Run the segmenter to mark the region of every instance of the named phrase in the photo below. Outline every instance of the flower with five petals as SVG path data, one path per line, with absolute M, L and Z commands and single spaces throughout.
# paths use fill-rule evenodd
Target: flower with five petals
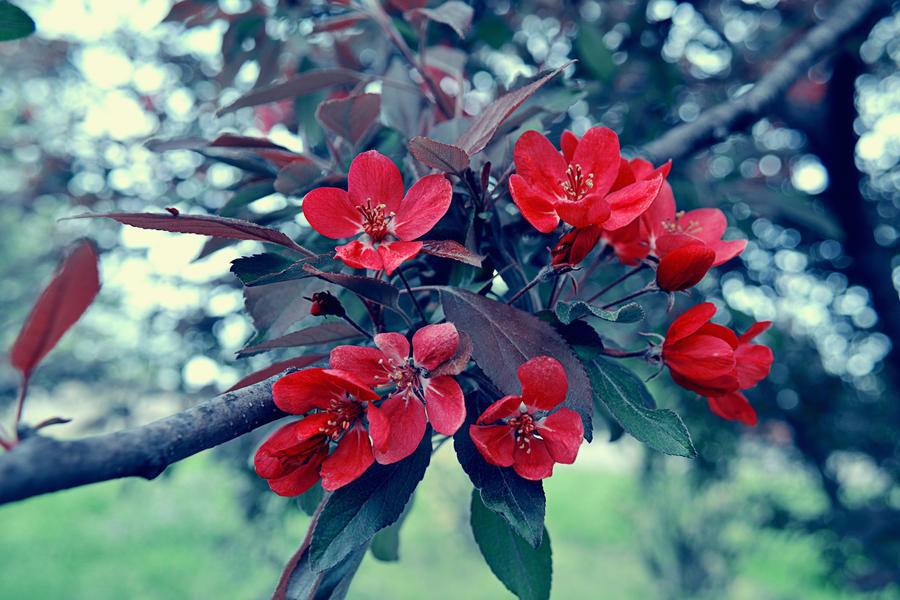
M 552 357 L 540 356 L 529 360 L 518 368 L 518 377 L 522 386 L 521 396 L 508 395 L 495 402 L 482 413 L 475 424 L 469 426 L 469 434 L 476 447 L 488 463 L 503 467 L 512 466 L 516 473 L 525 479 L 538 480 L 551 476 L 554 463 L 570 464 L 574 462 L 583 437 L 583 424 L 579 415 L 570 409 L 558 406 L 564 401 L 567 391 L 567 379 L 562 365 Z
M 336 247 L 336 256 L 350 267 L 385 271 L 389 276 L 403 262 L 416 256 L 424 244 L 415 240 L 430 231 L 448 210 L 452 197 L 452 185 L 443 175 L 436 174 L 423 177 L 404 194 L 404 186 L 400 172 L 391 160 L 373 150 L 358 155 L 351 163 L 348 176 L 348 190 L 328 187 L 314 189 L 305 196 L 302 207 L 304 217 L 317 232 L 332 239 L 340 239 L 362 234 L 360 238 Z

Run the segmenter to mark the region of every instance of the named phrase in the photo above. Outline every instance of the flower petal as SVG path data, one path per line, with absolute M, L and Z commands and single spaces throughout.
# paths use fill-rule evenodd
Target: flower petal
M 567 163 L 572 161 L 574 154 L 580 139 L 572 132 L 566 129 L 561 135 L 560 146 L 563 156 Z
M 602 196 L 608 193 L 617 177 L 620 165 L 620 151 L 618 137 L 611 129 L 604 127 L 591 127 L 581 138 L 571 160 L 569 161 L 570 165 L 580 165 L 585 176 L 589 174 L 593 175 L 593 192 Z
M 729 373 L 735 368 L 735 361 L 733 349 L 726 341 L 718 337 L 696 334 L 684 339 L 673 345 L 665 347 L 663 351 L 663 358 L 670 370 L 675 371 L 693 380 L 699 381 L 710 380 Z
M 619 190 L 609 193 L 606 198 L 611 210 L 610 216 L 603 224 L 606 229 L 614 230 L 629 224 L 637 218 L 648 209 L 657 197 L 663 182 L 662 176 L 651 179 L 638 181 Z
M 602 194 L 589 194 L 580 200 L 576 201 L 561 199 L 556 202 L 555 209 L 559 217 L 565 222 L 577 228 L 583 228 L 593 225 L 604 224 L 610 217 L 610 206 Z
M 695 333 L 698 335 L 707 335 L 719 338 L 723 340 L 730 345 L 732 349 L 738 349 L 739 341 L 735 333 L 730 329 L 724 326 L 708 322 L 701 326 Z
M 423 246 L 423 242 L 392 241 L 394 242 L 382 242 L 378 247 L 378 253 L 384 266 L 385 272 L 389 277 L 404 261 L 412 258 L 417 255 Z
M 325 373 L 326 369 L 316 368 L 310 368 L 286 375 L 274 383 L 272 390 L 274 402 L 283 411 L 294 414 L 305 414 L 315 409 L 324 409 L 328 407 L 331 399 L 337 397 L 342 397 L 345 392 L 343 387 L 335 384 L 334 380 Z
M 390 423 L 390 436 L 388 442 L 383 449 L 375 448 L 375 459 L 381 464 L 389 464 L 399 461 L 413 453 L 425 434 L 426 428 L 426 415 L 425 408 L 420 400 L 411 394 L 395 394 L 386 399 L 379 408 Z
M 413 356 L 416 364 L 430 370 L 434 369 L 451 358 L 456 352 L 459 342 L 459 334 L 455 326 L 451 322 L 433 325 L 427 325 L 417 330 L 414 334 L 412 340 Z
M 371 436 L 375 454 L 386 449 L 390 441 L 391 431 L 391 422 L 387 415 L 378 407 L 370 402 L 366 408 L 366 413 L 368 421 L 368 429 Z
M 384 364 L 385 354 L 380 350 L 375 348 L 347 345 L 340 345 L 331 350 L 329 358 L 329 364 L 332 369 L 338 369 L 352 373 L 367 385 L 371 387 L 377 387 L 391 384 L 389 377 L 390 371 Z
M 327 491 L 333 491 L 355 480 L 373 464 L 374 458 L 372 447 L 368 434 L 362 424 L 358 422 L 344 433 L 335 450 L 323 462 L 320 471 L 323 488 Z
M 506 425 L 470 425 L 469 430 L 470 438 L 487 462 L 493 465 L 504 467 L 512 466 L 514 462 L 515 438 L 513 429 Z
M 452 185 L 443 175 L 436 174 L 423 177 L 412 186 L 406 194 L 396 211 L 395 215 L 389 225 L 389 231 L 402 240 L 407 241 L 414 240 L 431 230 L 446 213 L 450 206 L 452 198 Z
M 337 239 L 355 236 L 363 231 L 362 222 L 362 216 L 351 203 L 346 191 L 336 188 L 325 187 L 312 190 L 304 198 L 302 204 L 302 213 L 312 228 L 320 234 L 333 239 Z
M 264 478 L 272 478 L 281 477 L 293 468 L 283 458 L 299 453 L 321 441 L 300 440 L 296 433 L 301 421 L 294 421 L 282 426 L 270 435 L 258 449 L 254 456 L 254 467 L 258 475 Z
M 708 397 L 707 402 L 710 409 L 713 413 L 722 418 L 729 420 L 737 420 L 749 426 L 755 426 L 757 423 L 757 416 L 755 411 L 746 399 L 744 395 L 739 392 L 733 392 L 722 396 L 714 397 Z
M 773 361 L 773 352 L 769 347 L 757 344 L 741 344 L 735 351 L 736 365 L 735 369 L 740 389 L 747 389 L 753 387 L 768 375 Z
M 696 380 L 676 371 L 670 370 L 670 376 L 675 383 L 683 388 L 705 396 L 718 396 L 739 390 L 738 380 L 733 371 L 727 374 L 708 380 Z
M 458 383 L 451 376 L 441 376 L 422 380 L 428 419 L 434 429 L 438 432 L 445 435 L 454 435 L 465 420 L 466 411 L 463 393 Z
M 551 476 L 554 462 L 543 440 L 536 438 L 532 438 L 529 444 L 523 447 L 516 445 L 514 451 L 514 462 L 513 467 L 516 473 L 525 479 L 537 481 Z
M 747 240 L 730 240 L 728 241 L 720 241 L 714 242 L 709 245 L 716 253 L 716 257 L 713 266 L 718 266 L 724 263 L 742 253 L 746 247 L 748 242 Z
M 762 333 L 770 327 L 773 321 L 764 321 L 762 322 L 756 322 L 743 334 L 738 338 L 741 343 L 746 343 Z
M 549 200 L 558 196 L 561 192 L 559 182 L 564 179 L 567 166 L 567 162 L 546 137 L 534 130 L 529 130 L 521 134 L 514 145 L 514 159 L 516 170 L 516 175 L 521 178 L 533 189 L 535 194 Z
M 712 242 L 720 240 L 727 227 L 727 221 L 725 215 L 721 210 L 713 208 L 702 208 L 687 212 L 677 220 L 677 225 L 708 244 Z
M 340 259 L 348 266 L 355 268 L 378 270 L 382 269 L 384 265 L 381 256 L 369 241 L 365 243 L 359 240 L 355 240 L 343 245 L 336 246 L 336 258 Z
M 352 206 L 366 206 L 369 202 L 373 207 L 379 204 L 385 204 L 385 213 L 396 212 L 402 200 L 404 189 L 401 173 L 394 163 L 390 159 L 374 150 L 359 154 L 352 162 L 348 174 L 348 189 L 349 199 Z
M 690 308 L 677 318 L 673 322 L 667 330 L 665 345 L 669 345 L 673 344 L 697 331 L 701 327 L 715 315 L 716 309 L 715 305 L 709 302 L 705 302 Z
M 310 488 L 320 479 L 319 472 L 322 463 L 328 455 L 328 443 L 321 442 L 318 446 L 310 450 L 307 461 L 301 465 L 297 466 L 283 476 L 275 478 L 269 478 L 267 482 L 271 490 L 279 495 L 288 497 L 297 496 L 305 492 Z
M 544 441 L 551 456 L 555 462 L 570 464 L 574 462 L 583 439 L 583 423 L 579 415 L 570 409 L 563 407 L 536 423 L 537 429 Z
M 530 359 L 517 368 L 517 375 L 522 385 L 522 400 L 530 410 L 550 410 L 563 402 L 566 396 L 568 389 L 566 374 L 561 364 L 554 358 L 547 356 L 541 356 Z
M 550 233 L 558 224 L 560 219 L 554 207 L 553 197 L 532 185 L 525 179 L 517 174 L 512 174 L 509 180 L 509 190 L 514 202 L 519 209 L 523 217 L 534 227 L 542 233 Z
M 523 399 L 519 396 L 508 395 L 492 403 L 478 418 L 477 424 L 489 424 L 505 418 L 520 414 L 519 409 Z
M 375 344 L 384 354 L 389 361 L 394 363 L 387 368 L 399 367 L 405 365 L 406 361 L 410 354 L 410 345 L 406 337 L 401 334 L 393 332 L 376 334 L 374 341 Z
M 716 255 L 714 251 L 702 243 L 696 243 L 681 247 L 669 253 L 662 258 L 657 268 L 656 281 L 659 288 L 666 291 L 676 291 L 688 289 L 700 282 L 712 266 Z

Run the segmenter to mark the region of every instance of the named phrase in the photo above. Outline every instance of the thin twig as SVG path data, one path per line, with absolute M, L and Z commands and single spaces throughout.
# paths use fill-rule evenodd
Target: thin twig
M 589 303 L 601 296 L 620 283 L 646 268 L 646 264 L 641 264 L 620 276 L 596 293 L 585 301 Z
M 661 291 L 656 286 L 652 284 L 637 291 L 602 306 L 601 309 L 605 310 L 616 305 L 647 293 L 655 291 Z
M 411 288 L 407 280 L 403 274 L 402 269 L 398 269 L 397 273 L 408 293 L 416 310 L 421 318 L 422 322 L 427 323 L 428 321 Z

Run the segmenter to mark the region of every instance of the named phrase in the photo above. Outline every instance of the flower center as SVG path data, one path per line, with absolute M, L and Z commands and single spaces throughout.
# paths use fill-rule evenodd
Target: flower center
M 357 206 L 356 209 L 363 217 L 363 226 L 364 232 L 370 236 L 375 241 L 382 241 L 388 232 L 389 223 L 395 214 L 392 210 L 389 214 L 385 214 L 386 205 L 382 203 L 372 206 L 372 202 L 371 198 L 367 198 L 365 206 Z
M 306 440 L 299 445 L 284 449 L 275 454 L 279 459 L 279 461 L 284 467 L 291 466 L 298 467 L 307 464 L 320 451 L 322 444 L 326 443 L 325 439 L 315 435 L 312 439 Z
M 668 219 L 661 222 L 663 228 L 667 233 L 674 234 L 684 234 L 693 235 L 701 232 L 703 228 L 697 221 L 692 220 L 685 224 L 686 223 L 679 222 L 686 212 L 680 211 L 675 215 L 676 219 L 674 222 Z
M 516 439 L 516 443 L 520 449 L 524 449 L 526 453 L 531 453 L 530 443 L 537 428 L 534 422 L 532 415 L 527 413 L 523 413 L 518 416 L 508 420 L 507 424 L 515 430 Z
M 377 386 L 396 385 L 396 389 L 395 394 L 400 395 L 419 392 L 419 380 L 418 373 L 412 363 L 411 359 L 400 361 L 398 365 L 392 358 L 382 359 L 378 361 L 379 365 L 385 366 L 389 373 L 386 377 L 376 376 Z M 381 379 L 385 380 L 383 383 Z
M 362 405 L 358 402 L 348 398 L 332 398 L 329 408 L 325 411 L 332 417 L 327 422 L 325 427 L 320 428 L 323 434 L 329 437 L 333 440 L 336 440 L 362 416 Z
M 584 197 L 593 186 L 593 173 L 583 174 L 581 165 L 569 165 L 566 170 L 566 180 L 557 180 L 560 186 L 571 201 L 579 201 Z

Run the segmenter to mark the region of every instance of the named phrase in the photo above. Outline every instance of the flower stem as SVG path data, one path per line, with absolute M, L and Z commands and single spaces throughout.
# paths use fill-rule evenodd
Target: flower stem
M 642 263 L 620 276 L 585 301 L 589 303 L 601 296 L 620 283 L 646 268 L 646 265 Z
M 510 299 L 506 302 L 507 306 L 512 304 L 533 287 L 539 283 L 542 279 L 542 275 L 540 272 L 536 277 L 529 282 L 522 288 Z
M 21 420 L 25 398 L 26 397 L 29 383 L 29 379 L 28 375 L 24 375 L 17 402 L 16 416 L 15 417 L 13 434 L 15 440 L 19 441 L 18 433 L 19 425 Z
M 350 317 L 345 314 L 342 317 L 345 321 L 370 340 L 372 340 L 373 336 L 365 330 L 357 323 Z
M 411 299 L 413 304 L 421 319 L 425 323 L 429 322 L 428 321 L 422 309 L 401 269 L 397 269 L 397 273 L 408 293 Z
M 649 348 L 637 351 L 633 351 L 629 352 L 605 348 L 602 351 L 603 355 L 618 358 L 645 357 L 647 354 Z

